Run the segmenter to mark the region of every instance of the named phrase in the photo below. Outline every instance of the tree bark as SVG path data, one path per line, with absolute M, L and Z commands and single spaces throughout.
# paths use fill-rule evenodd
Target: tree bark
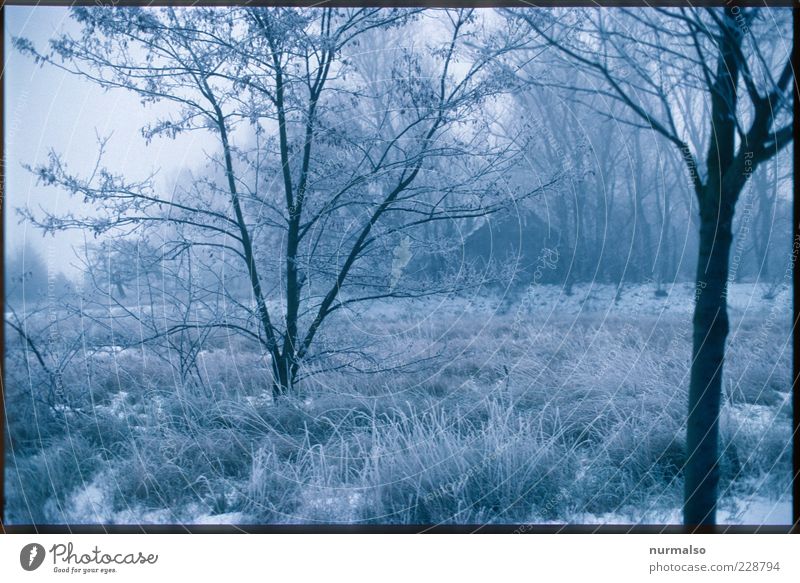
M 732 235 L 733 205 L 719 204 L 720 196 L 713 197 L 705 196 L 706 200 L 716 199 L 715 208 L 701 211 L 701 224 L 695 295 L 695 308 L 693 322 L 693 345 L 687 423 L 687 458 L 685 469 L 684 524 L 688 526 L 713 525 L 716 520 L 717 489 L 719 480 L 718 454 L 719 430 L 718 425 L 722 387 L 722 379 L 725 345 L 729 329 L 727 306 L 727 283 Z
M 272 390 L 274 401 L 290 393 L 294 382 L 295 371 L 291 357 L 285 353 L 273 359 L 273 370 L 274 380 Z

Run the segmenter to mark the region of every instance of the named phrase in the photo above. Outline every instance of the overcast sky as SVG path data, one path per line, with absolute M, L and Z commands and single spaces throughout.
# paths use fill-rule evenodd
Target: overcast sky
M 6 171 L 5 230 L 7 254 L 28 242 L 39 250 L 51 268 L 75 276 L 78 272 L 73 247 L 82 245 L 86 233 L 74 231 L 43 239 L 42 234 L 30 225 L 20 223 L 15 209 L 26 206 L 34 208 L 42 207 L 54 212 L 73 210 L 77 213 L 82 205 L 60 190 L 38 186 L 34 176 L 22 168 L 23 163 L 34 166 L 45 161 L 51 149 L 63 155 L 70 168 L 81 174 L 90 171 L 96 161 L 97 149 L 96 136 L 113 134 L 104 163 L 109 169 L 130 179 L 142 178 L 160 167 L 160 185 L 166 189 L 170 178 L 182 169 L 196 169 L 206 161 L 206 152 L 215 149 L 213 136 L 199 132 L 186 132 L 176 140 L 158 139 L 148 146 L 140 133 L 140 128 L 168 110 L 168 104 L 144 107 L 133 94 L 120 90 L 106 93 L 95 85 L 50 66 L 36 66 L 32 60 L 11 48 L 11 38 L 18 36 L 29 38 L 40 51 L 46 50 L 48 40 L 61 32 L 78 29 L 66 8 L 6 6 L 4 79 L 5 85 L 5 157 Z

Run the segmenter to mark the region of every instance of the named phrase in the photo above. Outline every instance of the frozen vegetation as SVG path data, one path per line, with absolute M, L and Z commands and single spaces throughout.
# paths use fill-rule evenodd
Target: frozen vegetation
M 472 523 L 679 523 L 681 488 L 691 286 L 677 285 L 666 298 L 656 298 L 650 286 L 630 286 L 616 303 L 612 286 L 576 286 L 569 298 L 560 286 L 543 285 L 533 289 L 523 325 L 515 325 L 516 311 L 504 311 L 502 299 L 397 304 L 364 317 L 349 332 L 381 337 L 397 351 L 446 346 L 447 353 L 410 375 L 322 373 L 297 396 L 274 405 L 269 388 L 269 370 L 261 357 L 242 344 L 221 342 L 201 354 L 202 388 L 176 387 L 172 369 L 140 349 L 113 350 L 80 363 L 66 380 L 72 407 L 56 411 L 32 397 L 27 376 L 7 379 L 11 440 L 7 449 L 6 480 L 10 523 L 386 523 L 403 524 Z M 789 309 L 789 289 L 782 289 L 773 300 L 762 300 L 764 287 L 734 283 L 731 292 L 734 321 L 721 426 L 723 448 L 720 523 L 785 524 L 790 520 L 790 335 L 783 316 Z

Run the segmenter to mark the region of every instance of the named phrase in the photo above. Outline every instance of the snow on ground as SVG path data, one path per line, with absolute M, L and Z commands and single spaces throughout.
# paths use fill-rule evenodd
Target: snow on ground
M 723 508 L 718 511 L 718 523 L 723 524 L 756 525 L 785 525 L 792 524 L 792 503 L 790 499 L 780 500 L 772 500 L 761 497 L 750 497 L 734 500 L 734 509 Z
M 99 412 L 104 412 L 115 416 L 120 419 L 125 419 L 127 415 L 128 411 L 126 404 L 128 393 L 127 391 L 119 391 L 111 396 L 109 405 L 95 405 L 95 409 Z
M 665 296 L 657 298 L 655 286 L 638 285 L 625 287 L 619 294 L 617 286 L 596 284 L 575 284 L 569 297 L 561 285 L 539 285 L 529 289 L 526 298 L 517 296 L 510 302 L 488 297 L 452 298 L 373 304 L 363 316 L 383 320 L 429 319 L 434 322 L 443 317 L 469 318 L 537 312 L 552 318 L 574 317 L 585 314 L 625 318 L 674 316 L 690 320 L 695 288 L 690 282 L 664 287 Z M 112 501 L 113 484 L 108 476 L 100 475 L 83 488 L 73 493 L 64 509 L 50 507 L 49 512 L 69 523 L 175 523 L 177 515 L 168 509 L 125 508 L 114 512 Z M 732 496 L 724 500 L 718 512 L 718 523 L 723 524 L 778 525 L 791 523 L 791 501 L 783 498 L 771 499 L 761 496 L 738 497 Z M 728 297 L 731 315 L 740 316 L 790 318 L 790 289 L 784 286 L 772 300 L 763 298 L 770 287 L 764 284 L 739 283 L 731 285 Z M 680 508 L 668 509 L 637 511 L 636 509 L 598 515 L 580 514 L 567 519 L 574 524 L 681 524 Z M 355 520 L 359 499 L 324 496 L 312 487 L 303 501 L 303 516 L 330 515 L 330 507 L 338 507 L 341 522 Z M 735 425 L 756 425 L 755 431 L 775 423 L 778 407 L 752 404 L 737 404 L 724 407 L 723 421 Z M 247 517 L 238 512 L 211 514 L 207 509 L 195 508 L 180 514 L 193 517 L 184 522 L 199 524 L 234 524 L 246 522 Z M 128 393 L 121 391 L 112 396 L 108 405 L 99 405 L 98 409 L 123 419 L 128 411 Z M 102 355 L 116 359 L 122 347 L 109 346 Z M 161 398 L 155 397 L 155 410 L 161 411 Z M 564 523 L 563 518 L 553 523 Z
M 113 478 L 107 474 L 100 474 L 92 482 L 77 490 L 70 496 L 67 503 L 63 509 L 58 509 L 51 501 L 49 511 L 52 515 L 63 518 L 66 523 L 75 524 L 118 524 L 122 525 L 143 524 L 197 524 L 224 525 L 243 524 L 248 522 L 244 514 L 240 512 L 213 514 L 209 513 L 197 504 L 193 503 L 177 512 L 166 508 L 161 509 L 145 508 L 138 505 L 126 507 L 120 510 L 113 511 Z
M 167 509 L 146 509 L 138 506 L 130 507 L 117 511 L 113 511 L 113 479 L 107 473 L 101 473 L 82 489 L 77 489 L 69 498 L 63 509 L 59 509 L 50 501 L 49 513 L 64 522 L 70 524 L 167 524 L 175 522 L 175 515 Z
M 754 435 L 765 434 L 773 425 L 783 418 L 782 405 L 770 406 L 746 403 L 729 404 L 725 403 L 722 407 L 720 415 L 720 422 L 723 426 L 736 428 L 740 432 Z M 784 404 L 788 404 L 792 393 L 783 393 Z
M 662 297 L 656 297 L 657 286 L 641 284 L 620 287 L 608 284 L 574 284 L 571 296 L 562 285 L 541 284 L 526 289 L 527 295 L 512 294 L 505 297 L 476 296 L 464 298 L 443 298 L 405 301 L 394 299 L 389 302 L 377 302 L 370 304 L 364 315 L 383 318 L 401 317 L 409 311 L 420 316 L 467 315 L 480 312 L 483 316 L 522 313 L 548 313 L 553 317 L 575 316 L 583 314 L 600 314 L 612 317 L 690 315 L 694 308 L 695 285 L 689 282 L 666 285 L 662 290 L 666 295 Z M 773 299 L 764 299 L 771 286 L 761 283 L 734 283 L 729 286 L 728 301 L 731 316 L 763 316 L 776 309 L 782 310 L 788 320 L 791 310 L 791 288 L 787 286 L 779 287 Z

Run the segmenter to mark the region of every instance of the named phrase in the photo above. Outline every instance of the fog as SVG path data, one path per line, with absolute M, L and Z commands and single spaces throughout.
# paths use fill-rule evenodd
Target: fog
M 791 11 L 775 9 L 656 9 L 76 8 L 6 8 L 5 386 L 7 403 L 6 523 L 442 524 L 789 524 L 791 451 L 792 138 Z

